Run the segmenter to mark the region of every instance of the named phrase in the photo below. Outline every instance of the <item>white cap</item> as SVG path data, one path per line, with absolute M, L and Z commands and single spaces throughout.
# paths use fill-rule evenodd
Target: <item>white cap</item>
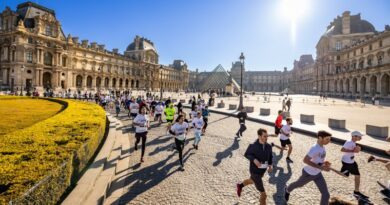
M 351 136 L 357 136 L 361 137 L 364 135 L 358 131 L 353 131 L 351 134 Z

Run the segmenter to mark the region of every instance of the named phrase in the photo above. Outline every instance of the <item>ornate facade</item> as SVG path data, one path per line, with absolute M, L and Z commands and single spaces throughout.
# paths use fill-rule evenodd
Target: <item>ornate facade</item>
M 79 41 L 78 37 L 65 36 L 60 23 L 56 18 L 54 11 L 31 2 L 27 2 L 17 5 L 17 11 L 12 11 L 8 6 L 0 15 L 0 90 L 10 89 L 15 90 L 35 88 L 39 90 L 51 89 L 55 91 L 68 90 L 94 91 L 107 90 L 130 90 L 137 89 L 151 91 L 157 91 L 161 88 L 166 91 L 174 91 L 187 89 L 189 78 L 187 66 L 183 61 L 177 60 L 171 65 L 165 66 L 159 64 L 159 56 L 153 44 L 150 40 L 136 36 L 134 40 L 127 48 L 124 54 L 120 54 L 116 48 L 111 51 L 106 50 L 104 45 L 94 42 L 88 43 L 88 40 Z

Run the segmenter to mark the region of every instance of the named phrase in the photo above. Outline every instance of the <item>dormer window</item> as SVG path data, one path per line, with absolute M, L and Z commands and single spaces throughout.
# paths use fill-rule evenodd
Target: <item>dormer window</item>
M 51 25 L 46 25 L 45 34 L 49 36 L 52 36 L 53 34 L 53 29 Z
M 339 41 L 337 41 L 336 44 L 336 51 L 340 51 L 342 48 L 342 43 Z

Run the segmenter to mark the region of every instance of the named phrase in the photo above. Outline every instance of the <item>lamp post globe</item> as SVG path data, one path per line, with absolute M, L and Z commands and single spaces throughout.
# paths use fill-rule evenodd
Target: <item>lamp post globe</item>
M 239 58 L 241 63 L 241 75 L 240 79 L 241 77 L 240 86 L 240 97 L 238 109 L 241 110 L 243 107 L 243 67 L 245 59 L 245 57 L 242 51 L 241 54 Z

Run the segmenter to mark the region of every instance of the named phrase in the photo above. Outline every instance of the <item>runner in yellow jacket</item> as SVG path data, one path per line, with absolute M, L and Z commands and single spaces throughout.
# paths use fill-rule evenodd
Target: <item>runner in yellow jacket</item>
M 164 114 L 165 114 L 168 125 L 167 128 L 167 132 L 169 131 L 174 120 L 174 116 L 176 111 L 174 107 L 173 108 L 173 104 L 169 104 L 164 110 Z

